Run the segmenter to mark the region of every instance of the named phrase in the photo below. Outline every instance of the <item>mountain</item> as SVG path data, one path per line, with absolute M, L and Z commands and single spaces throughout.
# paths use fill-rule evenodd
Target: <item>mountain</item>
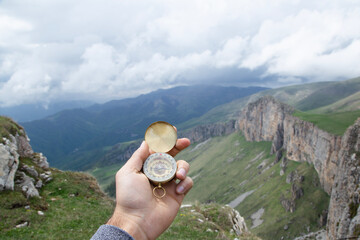
M 102 155 L 104 148 L 111 146 L 119 142 L 124 142 L 142 138 L 146 127 L 152 122 L 160 120 L 168 121 L 175 125 L 186 121 L 192 118 L 200 116 L 214 107 L 251 94 L 264 90 L 264 88 L 256 87 L 243 88 L 212 86 L 188 86 L 156 91 L 148 94 L 139 96 L 135 98 L 113 101 L 100 105 L 95 105 L 87 108 L 79 109 L 66 110 L 41 120 L 22 123 L 32 141 L 33 148 L 38 151 L 44 152 L 52 165 L 68 169 L 84 169 L 84 164 L 87 168 L 95 159 L 89 159 L 85 162 L 78 159 L 77 156 L 84 156 L 84 152 L 92 151 L 92 156 Z
M 360 77 L 357 78 L 335 82 L 320 82 L 297 85 L 265 90 L 249 96 L 215 107 L 200 117 L 194 118 L 179 125 L 178 127 L 182 129 L 190 128 L 202 124 L 214 123 L 220 121 L 224 122 L 230 119 L 236 119 L 240 113 L 242 108 L 251 103 L 264 96 L 272 96 L 278 100 L 294 107 L 299 110 L 312 113 L 325 114 L 337 112 L 352 111 L 359 110 L 359 107 Z
M 100 189 L 95 178 L 87 174 L 78 172 L 63 171 L 50 167 L 44 155 L 34 152 L 22 127 L 8 118 L 0 117 L 0 220 L 0 239 L 89 239 L 96 231 L 98 227 L 106 222 L 111 215 L 114 207 L 114 201 L 105 195 Z M 158 239 L 226 239 L 255 240 L 260 239 L 249 232 L 243 219 L 238 212 L 231 207 L 217 204 L 201 204 L 197 203 L 192 205 L 183 205 L 170 228 Z
M 57 102 L 44 105 L 45 104 L 23 104 L 18 106 L 10 107 L 0 107 L 0 115 L 4 115 L 10 117 L 18 122 L 26 122 L 44 118 L 48 116 L 52 115 L 63 110 L 77 108 L 82 108 L 89 107 L 95 103 L 88 101 L 64 101 L 62 102 Z

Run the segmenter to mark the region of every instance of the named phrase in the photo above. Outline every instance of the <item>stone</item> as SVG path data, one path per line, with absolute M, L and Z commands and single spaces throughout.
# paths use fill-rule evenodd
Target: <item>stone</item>
M 285 231 L 289 229 L 289 226 L 287 225 L 285 225 L 284 228 Z
M 20 228 L 28 226 L 30 224 L 27 222 L 26 222 L 16 225 L 16 228 Z
M 20 188 L 27 198 L 38 197 L 39 197 L 39 193 L 35 186 L 34 185 L 34 179 L 28 176 L 23 172 L 18 171 L 17 175 L 18 174 L 21 180 L 21 181 L 19 184 Z
M 17 149 L 16 140 L 14 136 L 10 135 L 10 140 L 5 138 L 4 137 L 5 144 L 0 143 L 0 191 L 5 190 L 14 190 L 14 182 L 15 174 L 18 168 L 19 162 L 19 154 L 17 153 Z
M 42 180 L 40 179 L 36 182 L 35 187 L 39 189 L 42 188 L 43 184 Z
M 229 217 L 231 221 L 233 224 L 232 229 L 235 231 L 236 235 L 240 236 L 243 233 L 248 231 L 244 218 L 242 217 L 238 211 L 232 208 L 229 214 Z
M 43 216 L 46 214 L 44 212 L 39 210 L 37 213 L 39 214 L 37 215 Z
M 31 176 L 35 178 L 38 178 L 39 174 L 38 173 L 35 169 L 34 166 L 29 167 L 28 165 L 24 164 L 23 163 L 22 170 L 24 171 Z

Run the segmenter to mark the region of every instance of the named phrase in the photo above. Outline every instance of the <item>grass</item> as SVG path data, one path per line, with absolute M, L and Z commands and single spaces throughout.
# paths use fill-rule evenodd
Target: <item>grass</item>
M 175 240 L 202 239 L 206 240 L 219 239 L 227 239 L 232 240 L 236 238 L 240 240 L 258 240 L 259 238 L 250 233 L 244 233 L 240 236 L 237 236 L 232 229 L 232 223 L 229 217 L 230 212 L 232 211 L 230 207 L 214 203 L 208 204 L 203 204 L 195 203 L 194 205 L 181 208 L 171 227 L 163 233 L 158 239 L 161 240 Z
M 113 208 L 113 201 L 106 196 L 100 190 L 95 179 L 87 174 L 76 172 L 63 172 L 52 168 L 53 180 L 42 188 L 40 192 L 41 198 L 26 199 L 22 193 L 17 191 L 8 191 L 0 193 L 0 239 L 90 239 L 100 225 L 105 223 L 111 215 Z M 15 228 L 15 226 L 25 222 L 29 222 L 29 226 L 21 228 Z M 46 214 L 43 216 L 38 215 L 38 211 L 42 211 Z M 24 209 L 28 204 L 31 209 Z
M 336 135 L 342 136 L 345 132 L 347 128 L 353 124 L 358 117 L 360 117 L 360 110 L 356 111 L 353 111 L 337 113 L 322 114 L 318 114 L 310 113 L 306 112 L 296 111 L 293 115 L 305 121 L 311 122 L 313 123 L 321 129 L 333 134 Z
M 312 231 L 320 230 L 317 222 L 318 216 L 323 210 L 328 208 L 329 197 L 320 186 L 318 176 L 312 164 L 289 161 L 284 175 L 280 177 L 280 162 L 274 165 L 275 155 L 269 155 L 271 142 L 247 142 L 240 133 L 235 133 L 228 136 L 212 138 L 208 143 L 199 147 L 195 145 L 179 154 L 178 158 L 184 159 L 190 162 L 190 175 L 194 181 L 194 186 L 185 199 L 188 204 L 198 200 L 203 203 L 210 202 L 216 202 L 220 204 L 228 204 L 242 194 L 254 190 L 254 192 L 244 199 L 236 208 L 244 218 L 250 231 L 264 239 L 279 239 L 283 237 L 290 239 L 307 232 L 307 226 Z M 286 176 L 291 172 L 296 170 L 306 178 L 300 186 L 304 189 L 304 196 L 296 201 L 296 209 L 294 213 L 286 212 L 280 202 L 282 196 L 291 197 L 291 184 L 286 184 Z M 253 223 L 250 216 L 261 208 L 265 210 L 261 218 L 264 222 L 260 226 L 250 229 Z M 289 226 L 289 230 L 284 230 L 285 225 Z
M 116 164 L 99 168 L 97 167 L 93 169 L 90 170 L 89 173 L 96 178 L 99 183 L 102 190 L 104 190 L 114 181 L 116 172 L 122 167 L 124 163 L 119 163 L 117 164 Z
M 3 138 L 9 138 L 10 134 L 14 136 L 18 133 L 20 135 L 24 134 L 20 131 L 24 129 L 19 125 L 13 121 L 9 118 L 8 117 L 0 116 L 0 143 L 4 143 L 3 140 Z

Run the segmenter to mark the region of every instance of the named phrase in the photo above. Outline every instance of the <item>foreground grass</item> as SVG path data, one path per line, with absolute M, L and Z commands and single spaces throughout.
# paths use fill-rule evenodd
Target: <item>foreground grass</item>
M 53 181 L 44 186 L 40 192 L 41 198 L 26 199 L 21 192 L 15 191 L 0 192 L 0 239 L 90 239 L 100 225 L 104 224 L 111 215 L 113 208 L 113 201 L 101 192 L 95 179 L 87 174 L 75 172 L 63 172 L 58 170 L 52 169 Z M 21 228 L 15 228 L 15 226 L 28 221 L 29 226 Z M 39 216 L 38 211 L 44 211 L 44 216 Z M 25 209 L 25 206 L 30 206 L 30 209 Z
M 347 128 L 353 124 L 358 117 L 360 117 L 360 110 L 356 111 L 342 112 L 336 113 L 322 114 L 318 114 L 310 113 L 306 112 L 296 111 L 293 115 L 305 121 L 311 122 L 313 123 L 321 129 L 333 134 L 336 135 L 342 136 L 345 132 Z

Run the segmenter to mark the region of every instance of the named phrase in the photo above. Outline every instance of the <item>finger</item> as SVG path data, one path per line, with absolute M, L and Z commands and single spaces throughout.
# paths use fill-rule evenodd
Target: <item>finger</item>
M 190 145 L 190 140 L 187 138 L 180 138 L 182 139 L 178 139 L 174 148 L 167 153 L 171 155 L 174 157 L 181 151 L 186 148 Z
M 177 169 L 178 169 L 176 173 L 176 178 L 180 180 L 184 180 L 185 179 L 190 167 L 190 166 L 187 162 L 183 160 L 179 160 L 178 162 L 177 160 Z
M 140 171 L 144 162 L 147 158 L 149 155 L 149 148 L 146 142 L 144 141 L 143 141 L 139 148 L 135 151 L 129 160 L 127 161 L 126 166 L 131 169 L 135 169 L 136 171 Z
M 187 194 L 190 189 L 191 189 L 193 185 L 193 181 L 190 177 L 186 177 L 185 180 L 181 181 L 177 186 L 176 189 L 176 193 L 179 194 Z

